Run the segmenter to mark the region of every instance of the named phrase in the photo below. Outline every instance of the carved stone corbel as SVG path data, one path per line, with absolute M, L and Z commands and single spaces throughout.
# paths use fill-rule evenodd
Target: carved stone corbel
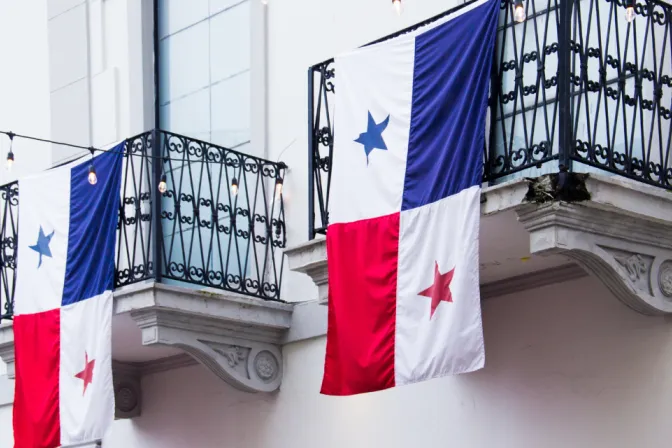
M 225 331 L 217 331 L 217 325 L 212 319 L 194 316 L 185 319 L 180 314 L 166 310 L 154 309 L 131 312 L 132 317 L 142 331 L 142 344 L 147 346 L 156 345 L 172 346 L 183 350 L 208 368 L 220 378 L 238 389 L 249 392 L 272 392 L 280 386 L 282 375 L 282 355 L 278 346 L 272 343 L 256 341 L 239 337 L 227 336 Z
M 630 213 L 590 201 L 578 203 L 553 202 L 540 205 L 528 204 L 517 209 L 518 219 L 530 233 L 530 251 L 536 254 L 562 253 L 572 258 L 587 271 L 597 277 L 619 299 L 638 312 L 649 315 L 672 313 L 672 225 L 664 221 Z
M 224 381 L 241 390 L 251 392 L 272 392 L 281 385 L 283 366 L 280 344 L 290 326 L 293 306 L 289 304 L 265 301 L 234 295 L 207 292 L 157 284 L 126 291 L 115 295 L 115 309 L 117 313 L 128 312 L 141 331 L 143 346 L 163 345 L 181 349 L 209 369 Z
M 131 363 L 126 363 L 113 361 L 113 383 L 115 398 L 115 419 L 125 419 L 137 417 L 141 415 L 142 400 L 141 385 L 141 372 L 139 368 Z

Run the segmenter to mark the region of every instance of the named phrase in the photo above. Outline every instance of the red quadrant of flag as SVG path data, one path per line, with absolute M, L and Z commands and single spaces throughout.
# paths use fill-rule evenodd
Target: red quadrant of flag
M 398 249 L 400 214 L 396 213 L 389 215 L 342 225 L 333 225 L 328 228 L 327 242 L 329 257 L 329 296 L 339 298 L 328 302 L 328 329 L 324 379 L 321 392 L 328 395 L 347 395 L 394 387 L 395 383 L 394 363 Z
M 15 448 L 55 447 L 60 445 L 59 402 L 59 373 L 60 351 L 60 310 L 59 308 L 39 313 L 15 316 L 13 324 L 15 351 L 22 354 L 15 359 L 16 382 L 13 414 L 22 416 L 13 420 L 24 427 L 13 429 L 23 436 L 15 440 Z

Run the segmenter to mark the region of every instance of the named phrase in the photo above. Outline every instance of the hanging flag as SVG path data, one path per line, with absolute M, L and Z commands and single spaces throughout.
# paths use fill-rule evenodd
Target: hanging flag
M 328 395 L 348 395 L 369 392 L 444 376 L 475 371 L 485 366 L 479 290 L 479 239 L 480 197 L 489 81 L 500 4 L 499 0 L 478 1 L 412 33 L 352 51 L 334 59 L 339 87 L 335 106 L 336 120 L 327 239 L 329 281 L 328 326 L 324 377 L 321 392 Z
M 98 183 L 92 186 L 88 181 L 89 161 L 71 164 L 19 180 L 18 270 L 15 296 L 14 323 L 16 381 L 13 420 L 15 448 L 52 447 L 101 439 L 114 417 L 114 399 L 111 358 L 112 292 L 114 281 L 115 238 L 119 204 L 123 143 L 94 159 Z

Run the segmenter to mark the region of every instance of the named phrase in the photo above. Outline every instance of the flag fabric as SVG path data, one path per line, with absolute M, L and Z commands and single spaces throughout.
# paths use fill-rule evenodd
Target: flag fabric
M 88 180 L 89 163 L 73 163 L 19 180 L 18 266 L 15 297 L 14 324 L 16 381 L 13 419 L 15 448 L 49 448 L 101 439 L 114 417 L 114 396 L 112 378 L 111 342 L 112 294 L 114 279 L 115 242 L 121 179 L 123 143 L 94 159 L 98 182 L 92 186 Z
M 354 50 L 334 59 L 338 82 L 335 109 L 335 131 L 327 239 L 329 286 L 327 346 L 321 394 L 346 395 L 370 392 L 444 376 L 474 371 L 483 367 L 485 358 L 479 292 L 479 239 L 480 197 L 489 82 L 500 1 L 490 0 L 473 3 L 428 26 L 393 39 Z

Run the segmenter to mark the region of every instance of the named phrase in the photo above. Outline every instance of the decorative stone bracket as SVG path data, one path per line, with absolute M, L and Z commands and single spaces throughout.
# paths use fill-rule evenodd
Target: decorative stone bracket
M 138 367 L 128 363 L 122 363 L 113 361 L 113 383 L 115 398 L 115 418 L 122 419 L 137 417 L 141 415 L 141 401 L 142 397 L 141 388 L 141 371 Z
M 115 313 L 128 312 L 142 331 L 142 344 L 146 346 L 159 345 L 178 347 L 208 368 L 220 378 L 238 389 L 250 392 L 272 392 L 280 386 L 282 378 L 282 353 L 279 347 L 283 337 L 290 327 L 293 305 L 271 302 L 235 295 L 212 293 L 157 284 L 139 290 L 127 290 L 115 295 Z
M 592 201 L 578 203 L 553 202 L 541 205 L 529 204 L 517 209 L 518 219 L 530 233 L 530 251 L 538 255 L 561 253 L 572 258 L 586 270 L 600 279 L 615 296 L 638 312 L 650 315 L 672 313 L 672 225 L 664 221 L 629 212 Z
M 274 344 L 240 337 L 245 335 L 241 327 L 238 337 L 232 337 L 237 332 L 232 330 L 230 322 L 224 325 L 209 318 L 192 316 L 186 319 L 179 313 L 158 309 L 152 309 L 132 312 L 131 316 L 142 330 L 142 345 L 164 345 L 180 348 L 208 368 L 220 378 L 239 389 L 250 392 L 272 392 L 280 386 L 282 375 L 282 356 L 278 346 Z

